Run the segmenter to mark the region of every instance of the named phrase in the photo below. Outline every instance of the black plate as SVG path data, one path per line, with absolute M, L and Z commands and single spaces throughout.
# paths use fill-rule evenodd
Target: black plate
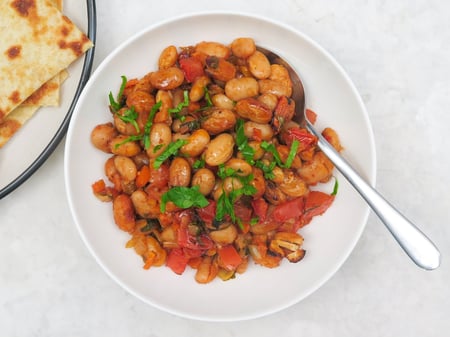
M 72 114 L 77 101 L 82 91 L 90 76 L 93 64 L 95 48 L 95 46 L 86 52 L 80 78 L 74 96 L 65 116 L 53 137 L 37 157 L 26 169 L 19 173 L 17 177 L 0 189 L 0 199 L 1 199 L 13 191 L 22 184 L 35 173 L 54 151 L 63 138 L 67 131 Z M 91 41 L 95 44 L 96 36 L 96 28 L 97 24 L 96 17 L 96 9 L 95 0 L 86 0 L 87 4 L 87 16 L 88 22 L 87 35 Z

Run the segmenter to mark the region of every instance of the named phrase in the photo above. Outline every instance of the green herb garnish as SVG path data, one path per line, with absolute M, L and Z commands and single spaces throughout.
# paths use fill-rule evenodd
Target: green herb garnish
M 110 106 L 113 112 L 115 113 L 123 107 L 123 94 L 127 81 L 127 80 L 126 76 L 121 76 L 122 80 L 122 82 L 118 93 L 115 100 L 114 96 L 111 91 L 109 94 L 109 98 Z
M 298 140 L 293 140 L 288 156 L 284 165 L 285 168 L 290 168 L 297 153 L 298 148 L 300 143 Z
M 126 123 L 131 123 L 135 128 L 137 133 L 141 132 L 137 123 L 138 114 L 135 110 L 134 106 L 132 106 L 132 107 L 126 110 L 121 114 L 120 115 L 118 110 L 116 113 L 117 117 Z
M 170 143 L 167 147 L 155 160 L 153 164 L 154 168 L 158 169 L 162 164 L 165 160 L 166 160 L 171 156 L 176 154 L 181 147 L 188 143 L 188 141 L 183 139 L 178 139 L 177 141 Z
M 144 133 L 143 138 L 144 144 L 144 148 L 147 149 L 150 147 L 150 130 L 153 124 L 154 117 L 156 113 L 160 108 L 162 104 L 162 101 L 159 101 L 153 105 L 148 117 L 147 121 L 144 127 Z
M 204 87 L 204 96 L 206 103 L 206 107 L 212 107 L 214 105 L 211 99 L 211 97 L 209 91 L 207 87 Z
M 335 181 L 332 193 L 330 194 L 333 196 L 337 195 L 338 191 L 339 185 L 338 181 L 336 177 L 334 177 L 335 179 Z
M 292 143 L 288 156 L 286 160 L 286 163 L 283 163 L 279 154 L 274 144 L 266 141 L 262 141 L 261 144 L 261 148 L 268 152 L 272 154 L 277 165 L 282 168 L 290 168 L 297 152 L 298 147 L 299 145 L 299 141 L 295 139 Z
M 115 148 L 117 148 L 122 145 L 129 142 L 134 141 L 138 141 L 143 140 L 144 142 L 144 148 L 147 149 L 150 147 L 150 131 L 151 127 L 153 124 L 153 120 L 154 116 L 161 106 L 162 102 L 160 100 L 158 103 L 154 104 L 152 108 L 146 123 L 144 127 L 144 134 L 138 135 L 133 135 L 128 137 L 123 141 L 117 144 L 115 144 Z
M 237 171 L 231 168 L 226 168 L 223 164 L 219 166 L 217 174 L 220 178 L 224 179 L 228 177 L 232 177 L 238 179 L 242 184 L 241 188 L 231 190 L 227 195 L 223 189 L 221 194 L 217 201 L 215 221 L 222 221 L 225 215 L 229 215 L 233 223 L 237 223 L 238 225 L 243 226 L 239 218 L 237 218 L 234 210 L 234 204 L 238 198 L 243 195 L 249 196 L 253 195 L 257 192 L 256 188 L 249 183 L 253 180 L 253 174 L 246 176 L 239 176 Z
M 169 201 L 173 202 L 176 206 L 184 209 L 192 207 L 206 207 L 209 203 L 207 199 L 199 191 L 199 186 L 195 186 L 191 187 L 174 187 L 162 195 L 160 207 L 161 213 L 164 213 L 166 208 L 166 203 Z
M 262 141 L 260 147 L 261 145 L 261 148 L 268 152 L 269 152 L 272 154 L 275 161 L 278 166 L 283 167 L 284 165 L 277 150 L 276 149 L 274 144 L 266 141 Z
M 205 167 L 205 160 L 203 159 L 197 159 L 193 164 L 193 168 L 196 169 L 202 168 Z
M 255 151 L 248 143 L 248 139 L 245 135 L 244 130 L 244 120 L 240 119 L 238 119 L 236 123 L 236 129 L 235 127 L 236 135 L 236 142 L 238 149 L 242 154 L 244 158 L 248 163 L 252 165 L 255 163 L 254 158 Z
M 142 139 L 142 135 L 131 135 L 122 141 L 122 142 L 115 144 L 115 147 L 116 149 L 122 145 L 126 143 L 136 141 L 140 141 Z
M 169 109 L 168 112 L 172 114 L 177 118 L 178 118 L 182 121 L 186 120 L 185 119 L 185 116 L 179 114 L 182 112 L 183 108 L 185 108 L 189 106 L 189 92 L 186 90 L 184 90 L 183 95 L 184 99 L 183 102 L 181 102 L 174 108 Z
M 267 165 L 262 161 L 259 160 L 255 162 L 255 166 L 258 168 L 260 168 L 263 172 L 265 179 L 267 179 L 271 180 L 275 178 L 273 171 L 276 165 L 276 162 L 272 162 L 268 165 Z

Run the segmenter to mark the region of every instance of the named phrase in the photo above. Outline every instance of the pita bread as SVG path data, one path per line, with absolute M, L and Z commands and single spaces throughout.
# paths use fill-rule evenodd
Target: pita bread
M 46 82 L 68 66 L 92 46 L 92 43 L 83 32 L 82 32 L 48 0 L 7 0 L 0 3 L 0 48 L 0 123 L 18 106 Z
M 62 81 L 61 78 L 66 79 L 68 76 L 68 71 L 64 70 L 58 74 L 54 77 L 45 83 L 37 90 L 23 102 L 20 106 L 59 106 L 60 92 L 60 85 Z M 10 112 L 13 113 L 14 111 Z
M 18 130 L 36 113 L 45 101 L 45 96 L 48 91 L 44 88 L 49 87 L 45 85 L 50 82 L 48 82 L 35 92 L 36 96 L 36 104 L 32 105 L 26 105 L 22 104 L 11 112 L 0 124 L 0 148 L 7 143 Z M 56 76 L 59 84 L 62 84 L 68 76 L 67 71 L 64 71 Z
M 21 106 L 27 105 L 26 106 L 36 105 L 43 106 L 59 106 L 60 88 L 61 83 L 60 79 L 61 73 L 60 73 L 41 86 L 40 88 L 24 101 Z M 62 0 L 49 0 L 60 12 L 62 9 Z M 65 73 L 64 77 L 68 77 Z

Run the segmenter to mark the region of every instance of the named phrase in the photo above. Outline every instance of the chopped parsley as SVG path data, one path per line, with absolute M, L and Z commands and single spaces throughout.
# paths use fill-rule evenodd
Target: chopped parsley
M 175 108 L 172 108 L 168 110 L 169 113 L 174 115 L 174 116 L 182 121 L 186 120 L 184 115 L 181 115 L 181 113 L 183 109 L 188 107 L 189 105 L 189 92 L 186 90 L 184 90 L 183 95 L 184 100 L 178 104 Z
M 166 203 L 169 201 L 173 202 L 176 206 L 184 209 L 192 207 L 206 207 L 209 203 L 207 199 L 199 191 L 199 186 L 187 187 L 173 187 L 168 191 L 162 195 L 161 200 L 160 209 L 161 213 L 164 213 L 166 208 Z
M 134 106 L 132 106 L 132 107 L 126 110 L 121 114 L 120 115 L 118 110 L 116 113 L 116 114 L 120 120 L 121 119 L 123 122 L 127 123 L 131 123 L 135 128 L 138 133 L 140 132 L 140 129 L 137 123 L 138 114 L 135 110 Z
M 251 196 L 257 192 L 256 188 L 249 183 L 253 180 L 253 174 L 246 176 L 239 176 L 237 171 L 231 168 L 226 168 L 223 164 L 219 166 L 217 174 L 220 178 L 224 179 L 228 177 L 232 177 L 238 179 L 242 183 L 242 187 L 236 189 L 232 189 L 228 194 L 223 190 L 220 196 L 217 201 L 215 221 L 222 221 L 225 215 L 229 215 L 233 223 L 237 223 L 238 225 L 242 226 L 241 220 L 236 216 L 234 209 L 234 204 L 240 196 L 244 195 Z
M 163 162 L 173 155 L 176 155 L 179 149 L 183 146 L 188 143 L 188 141 L 183 139 L 178 139 L 177 141 L 170 143 L 167 147 L 155 160 L 153 164 L 154 168 L 158 169 L 162 164 Z
M 277 165 L 282 168 L 290 168 L 294 159 L 299 145 L 299 141 L 295 139 L 292 143 L 288 156 L 287 160 L 286 158 L 286 163 L 283 163 L 279 154 L 274 144 L 266 141 L 262 141 L 261 144 L 261 148 L 272 154 Z
M 115 100 L 113 93 L 112 95 L 112 92 L 109 93 L 109 99 L 111 110 L 115 113 L 118 111 L 122 108 L 124 104 L 123 99 L 123 94 L 127 81 L 127 77 L 125 76 L 121 76 L 122 80 L 122 82 L 118 93 Z

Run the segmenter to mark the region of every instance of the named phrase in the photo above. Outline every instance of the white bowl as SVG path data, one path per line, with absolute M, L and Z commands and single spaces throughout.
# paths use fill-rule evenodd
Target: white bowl
M 124 247 L 130 235 L 119 230 L 113 222 L 111 203 L 100 203 L 92 194 L 91 183 L 104 177 L 103 166 L 107 156 L 90 144 L 90 133 L 95 125 L 109 121 L 108 92 L 115 92 L 120 85 L 120 76 L 125 75 L 129 78 L 139 77 L 156 68 L 159 54 L 167 45 L 186 46 L 205 40 L 229 43 L 236 37 L 246 36 L 254 38 L 257 44 L 275 51 L 296 68 L 305 83 L 308 106 L 318 114 L 317 127 L 331 126 L 336 129 L 345 148 L 344 155 L 373 185 L 375 178 L 375 153 L 373 136 L 367 113 L 354 85 L 339 65 L 327 52 L 308 37 L 286 26 L 264 18 L 230 13 L 205 13 L 181 17 L 152 26 L 131 38 L 106 58 L 94 73 L 80 97 L 69 128 L 66 144 L 65 171 L 68 199 L 75 222 L 86 245 L 97 261 L 109 275 L 125 289 L 145 302 L 168 312 L 188 318 L 212 321 L 230 321 L 254 318 L 273 313 L 297 303 L 316 290 L 340 268 L 355 246 L 365 226 L 370 209 L 340 174 L 335 173 L 340 185 L 338 194 L 333 205 L 323 216 L 314 218 L 311 224 L 301 229 L 307 254 L 301 262 L 294 264 L 284 261 L 278 269 L 268 269 L 252 264 L 245 273 L 227 282 L 216 280 L 206 285 L 196 284 L 191 270 L 180 276 L 165 267 L 143 270 L 141 258 L 132 250 Z

